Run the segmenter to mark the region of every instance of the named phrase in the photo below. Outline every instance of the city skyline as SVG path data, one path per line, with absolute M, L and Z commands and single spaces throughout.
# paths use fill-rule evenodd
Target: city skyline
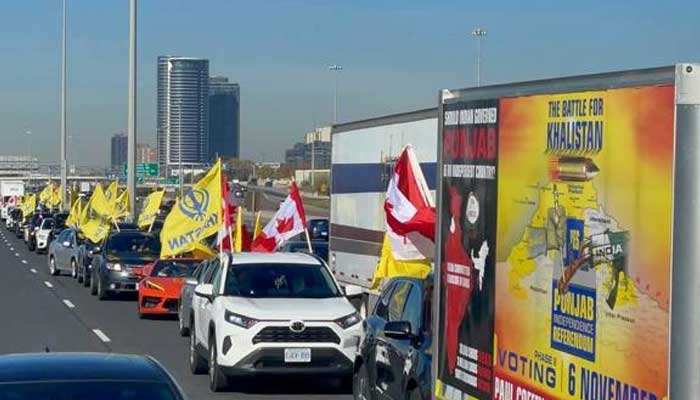
M 338 4 L 275 2 L 257 5 L 213 0 L 202 8 L 194 2 L 151 1 L 139 3 L 139 64 L 138 141 L 154 144 L 156 140 L 156 102 L 154 65 L 159 54 L 185 54 L 209 59 L 218 66 L 209 73 L 226 76 L 246 87 L 246 100 L 240 114 L 242 158 L 279 160 L 303 132 L 328 124 L 333 118 L 333 75 L 326 67 L 335 64 L 344 66 L 339 77 L 339 122 L 349 121 L 434 106 L 439 88 L 472 86 L 476 79 L 476 42 L 469 32 L 479 25 L 489 31 L 483 42 L 482 77 L 484 84 L 663 65 L 700 59 L 697 43 L 700 32 L 690 1 L 670 1 L 660 9 L 654 1 L 638 1 L 633 8 L 623 4 L 605 7 L 609 18 L 601 19 L 594 2 L 562 8 L 538 1 L 521 4 L 510 0 L 499 6 L 483 4 L 458 6 L 441 3 L 398 2 Z M 71 164 L 104 165 L 109 156 L 108 139 L 113 132 L 126 130 L 127 33 L 128 3 L 70 0 L 68 6 L 68 135 L 72 137 L 68 157 Z M 31 129 L 35 143 L 47 143 L 35 152 L 43 160 L 57 160 L 59 122 L 60 2 L 27 1 L 7 3 L 0 20 L 4 33 L 0 38 L 7 70 L 0 82 L 4 95 L 0 100 L 0 108 L 8 115 L 0 121 L 0 133 L 14 136 Z M 25 139 L 7 144 L 4 154 L 24 154 Z M 261 31 L 255 22 L 263 18 L 281 29 Z M 208 21 L 196 29 L 183 29 L 195 21 Z M 236 24 L 227 23 L 231 14 L 236 16 Z M 163 18 L 162 8 L 168 7 L 168 18 Z M 502 6 L 512 11 L 504 15 Z

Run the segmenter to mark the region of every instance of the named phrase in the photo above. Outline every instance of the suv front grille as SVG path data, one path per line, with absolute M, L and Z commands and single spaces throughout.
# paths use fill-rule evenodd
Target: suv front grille
M 252 340 L 253 344 L 264 343 L 331 343 L 340 344 L 340 339 L 334 331 L 327 327 L 316 327 L 312 326 L 307 328 L 302 332 L 292 332 L 289 327 L 267 327 L 262 329 Z

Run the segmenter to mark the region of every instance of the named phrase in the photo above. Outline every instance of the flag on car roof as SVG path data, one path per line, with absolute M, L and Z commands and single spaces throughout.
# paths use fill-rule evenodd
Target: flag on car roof
M 305 232 L 306 226 L 306 218 L 302 200 L 297 187 L 296 182 L 292 182 L 289 194 L 276 213 L 252 243 L 250 250 L 260 252 L 271 252 L 288 240 L 301 233 Z
M 155 221 L 159 213 L 160 208 L 165 192 L 164 190 L 157 190 L 148 195 L 145 200 L 141 211 L 139 215 L 138 222 L 139 228 L 143 228 L 150 227 Z
M 394 173 L 389 183 L 385 198 L 386 227 L 395 260 L 411 260 L 429 258 L 433 258 L 434 254 L 435 222 L 435 209 L 433 200 L 424 176 L 411 145 L 409 144 L 404 149 L 396 164 Z

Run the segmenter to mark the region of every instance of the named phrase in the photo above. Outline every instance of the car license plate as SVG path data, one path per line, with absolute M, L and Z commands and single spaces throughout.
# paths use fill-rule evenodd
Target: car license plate
M 307 363 L 311 361 L 311 348 L 286 348 L 284 354 L 284 361 L 287 363 Z

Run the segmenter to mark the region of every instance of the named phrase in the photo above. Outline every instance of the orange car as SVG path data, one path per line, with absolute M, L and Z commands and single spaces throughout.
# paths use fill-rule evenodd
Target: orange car
M 177 314 L 180 297 L 181 288 L 187 278 L 191 276 L 195 268 L 203 260 L 190 258 L 176 258 L 174 259 L 160 259 L 144 267 L 141 273 L 143 279 L 139 282 L 138 289 L 138 313 L 140 317 L 147 315 L 162 315 Z

